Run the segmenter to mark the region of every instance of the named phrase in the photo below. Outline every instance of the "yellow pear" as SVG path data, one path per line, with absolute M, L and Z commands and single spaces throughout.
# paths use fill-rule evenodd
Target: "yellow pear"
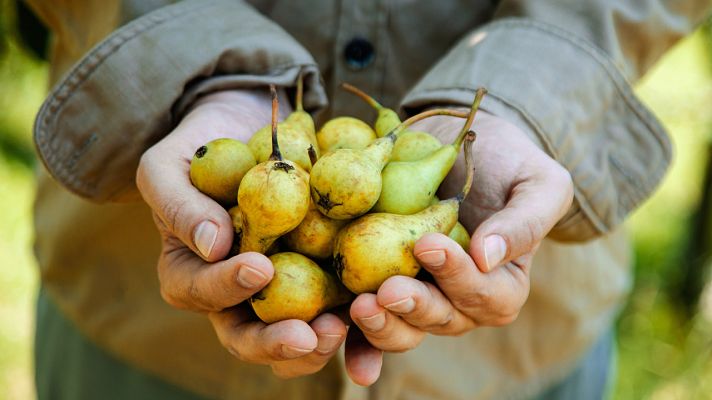
M 336 277 L 321 269 L 315 262 L 300 254 L 291 252 L 273 254 L 269 257 L 274 267 L 274 275 L 270 283 L 259 292 L 252 296 L 250 302 L 257 316 L 266 324 L 289 319 L 297 319 L 309 322 L 324 311 L 349 302 L 354 297 L 343 286 Z
M 193 185 L 199 190 L 218 202 L 227 206 L 235 204 L 237 191 L 241 181 L 247 171 L 256 165 L 256 161 L 248 146 L 238 140 L 227 138 L 219 138 L 211 141 L 197 149 L 191 161 L 190 168 L 190 178 Z
M 265 253 L 276 239 L 298 226 L 306 215 L 310 201 L 308 173 L 295 163 L 282 158 L 278 142 L 278 133 L 277 122 L 278 105 L 276 89 L 271 85 L 273 99 L 272 122 L 272 154 L 269 160 L 262 162 L 250 170 L 243 179 L 238 191 L 238 203 L 240 207 L 243 228 L 240 244 L 240 253 L 251 251 Z

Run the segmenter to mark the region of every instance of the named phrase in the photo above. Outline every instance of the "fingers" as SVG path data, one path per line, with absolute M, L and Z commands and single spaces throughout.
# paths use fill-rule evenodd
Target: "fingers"
M 209 313 L 209 318 L 213 325 L 220 341 L 232 354 L 244 361 L 261 364 L 271 364 L 277 361 L 291 360 L 305 356 L 311 353 L 316 349 L 318 342 L 317 336 L 307 323 L 299 320 L 287 320 L 268 325 L 260 321 L 254 321 L 246 305 L 243 305 L 220 312 Z
M 137 185 L 144 199 L 156 214 L 159 229 L 176 236 L 187 246 L 207 261 L 216 261 L 225 257 L 229 252 L 233 238 L 233 227 L 230 217 L 223 207 L 199 191 L 191 184 L 189 176 L 189 158 L 177 155 L 177 151 L 170 140 L 164 140 L 145 152 L 141 158 L 136 177 Z
M 543 168 L 541 172 L 514 186 L 505 207 L 485 220 L 473 233 L 470 248 L 470 253 L 482 271 L 487 272 L 500 265 L 536 250 L 539 244 L 570 207 L 573 199 L 573 187 L 569 173 L 553 161 L 547 161 L 547 168 Z
M 208 314 L 222 345 L 231 353 L 243 361 L 260 364 L 270 365 L 277 376 L 284 378 L 290 378 L 315 373 L 322 369 L 344 342 L 347 330 L 343 322 L 333 314 L 323 314 L 309 324 L 298 320 L 287 320 L 268 325 L 261 322 L 252 320 L 252 315 L 244 305 L 220 312 Z
M 414 253 L 423 267 L 431 273 L 441 291 L 453 305 L 477 325 L 500 326 L 514 321 L 528 296 L 529 290 L 529 278 L 528 274 L 531 257 L 519 257 L 520 265 L 509 263 L 487 273 L 481 272 L 467 253 L 455 242 L 445 235 L 434 233 L 423 236 L 414 246 Z
M 171 305 L 178 308 L 205 312 L 221 310 L 243 302 L 264 287 L 272 278 L 274 271 L 272 264 L 266 256 L 253 252 L 240 254 L 229 259 L 211 264 L 206 263 L 187 248 L 177 243 L 172 245 L 169 241 L 178 241 L 174 238 L 168 239 L 158 264 L 158 273 L 162 297 Z
M 284 378 L 290 378 L 315 373 L 322 369 L 335 354 L 339 349 L 346 337 L 347 331 L 346 326 L 339 318 L 332 314 L 322 314 L 309 324 L 313 330 L 317 337 L 317 346 L 312 352 L 300 358 L 286 361 L 278 361 L 272 364 L 272 369 L 277 376 Z
M 455 308 L 437 287 L 429 283 L 403 276 L 394 276 L 385 281 L 378 291 L 377 296 L 377 302 L 392 313 L 399 316 L 407 323 L 424 331 L 440 335 L 460 335 L 476 327 L 475 323 Z
M 368 386 L 376 382 L 380 374 L 383 358 L 383 352 L 371 345 L 364 335 L 359 329 L 352 328 L 349 329 L 345 347 L 345 364 L 347 373 L 352 381 L 357 384 L 363 386 Z
M 410 350 L 414 348 L 423 340 L 425 332 L 415 327 L 410 325 L 378 304 L 376 295 L 367 293 L 358 296 L 352 304 L 350 310 L 351 318 L 362 331 L 370 343 L 375 347 L 384 351 L 397 352 L 402 352 Z

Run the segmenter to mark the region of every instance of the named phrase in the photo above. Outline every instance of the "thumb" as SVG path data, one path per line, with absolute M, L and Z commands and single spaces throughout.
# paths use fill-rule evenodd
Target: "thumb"
M 139 164 L 136 179 L 137 185 L 144 199 L 156 214 L 162 233 L 175 236 L 205 260 L 211 262 L 223 259 L 228 253 L 231 247 L 233 238 L 233 227 L 231 219 L 226 210 L 216 202 L 196 189 L 189 180 L 189 161 L 180 156 L 166 141 L 158 143 L 144 153 Z
M 469 251 L 481 271 L 487 272 L 498 266 L 535 251 L 543 239 L 570 207 L 573 196 L 573 188 L 570 176 L 567 171 L 558 166 L 549 174 L 528 178 L 519 183 L 511 190 L 509 198 L 504 208 L 490 216 L 480 224 L 473 234 Z

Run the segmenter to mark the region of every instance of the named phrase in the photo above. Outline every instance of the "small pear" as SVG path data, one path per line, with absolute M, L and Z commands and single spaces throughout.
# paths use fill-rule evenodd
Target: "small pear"
M 448 236 L 456 242 L 467 252 L 469 252 L 469 246 L 471 237 L 464 226 L 459 222 L 457 222 L 454 227 L 450 232 Z
M 426 132 L 418 131 L 405 130 L 399 137 L 394 146 L 391 157 L 391 161 L 412 161 L 421 159 L 442 147 L 442 143 L 436 138 Z M 359 97 L 376 110 L 378 114 L 375 124 L 376 134 L 380 137 L 384 136 L 399 124 L 400 120 L 396 112 L 383 106 L 371 96 L 357 88 L 347 83 L 343 83 L 342 88 Z
M 233 242 L 230 250 L 227 257 L 231 257 L 240 254 L 240 250 L 239 250 L 243 233 L 243 223 L 242 214 L 238 205 L 232 207 L 227 211 L 231 218 L 234 230 Z M 268 256 L 282 251 L 282 247 L 279 240 L 277 240 L 263 253 Z
M 191 161 L 190 168 L 190 178 L 193 185 L 199 190 L 221 204 L 228 206 L 235 204 L 237 191 L 241 181 L 247 171 L 256 165 L 256 161 L 248 146 L 237 140 L 226 138 L 219 138 L 211 141 L 197 149 Z
M 401 123 L 401 121 L 397 113 L 391 109 L 383 106 L 372 97 L 361 90 L 347 83 L 342 83 L 341 87 L 353 94 L 359 97 L 376 110 L 378 114 L 374 126 L 375 132 L 378 137 L 384 137 Z
M 398 161 L 414 161 L 422 159 L 436 151 L 442 147 L 442 143 L 438 139 L 426 132 L 420 131 L 406 130 L 396 142 L 391 157 L 391 162 Z
M 311 145 L 317 150 L 317 155 L 319 157 L 318 146 L 313 119 L 303 108 L 303 77 L 301 74 L 297 81 L 297 89 L 295 105 L 296 110 L 289 115 L 283 122 L 278 125 L 278 129 L 280 133 L 281 151 L 284 158 L 297 164 L 306 171 L 310 171 L 312 165 L 306 152 Z M 269 124 L 256 132 L 248 142 L 248 145 L 258 162 L 263 162 L 269 159 L 272 153 L 271 136 L 271 127 Z
M 376 139 L 376 135 L 369 125 L 359 119 L 346 116 L 332 119 L 323 125 L 321 129 L 317 132 L 317 140 L 322 153 L 326 153 L 334 150 L 343 148 L 352 149 L 362 149 L 366 147 Z
M 379 198 L 381 191 L 381 172 L 388 161 L 395 141 L 402 131 L 415 122 L 434 115 L 446 115 L 463 117 L 467 115 L 454 110 L 442 109 L 434 109 L 416 115 L 400 124 L 387 135 L 376 140 L 363 150 L 345 149 L 339 149 L 324 155 L 314 164 L 310 176 L 311 195 L 313 200 L 320 211 L 325 215 L 333 219 L 351 219 L 364 214 L 370 210 Z
M 466 163 L 468 170 L 466 182 L 461 192 L 454 198 L 441 201 L 414 215 L 403 215 L 384 213 L 369 214 L 358 219 L 343 228 L 338 235 L 334 250 L 334 266 L 343 284 L 354 293 L 376 292 L 383 282 L 391 276 L 400 275 L 415 277 L 421 267 L 413 253 L 415 242 L 426 233 L 431 232 L 449 233 L 457 223 L 459 206 L 470 191 L 474 174 L 471 151 L 474 133 L 467 135 L 465 150 Z
M 307 256 L 314 259 L 325 259 L 330 257 L 333 253 L 333 244 L 339 230 L 349 222 L 346 220 L 337 220 L 331 219 L 323 215 L 311 201 L 307 214 L 302 222 L 296 228 L 285 235 L 284 238 L 286 244 L 289 249 Z
M 482 87 L 477 92 L 467 119 L 459 135 L 451 145 L 444 146 L 428 156 L 422 159 L 414 161 L 408 161 L 390 162 L 382 171 L 382 190 L 380 196 L 373 209 L 374 211 L 407 215 L 416 213 L 428 207 L 436 192 L 456 161 L 459 150 L 471 126 L 480 103 L 486 92 Z
M 297 319 L 309 322 L 326 310 L 349 302 L 353 297 L 334 276 L 321 269 L 315 262 L 300 254 L 291 252 L 273 254 L 269 257 L 274 267 L 274 275 L 270 283 L 259 292 L 252 296 L 250 302 L 257 316 L 266 324 L 289 319 Z
M 272 122 L 272 154 L 269 160 L 262 162 L 250 170 L 243 179 L 238 191 L 238 202 L 242 216 L 243 229 L 239 248 L 241 253 L 252 251 L 265 253 L 276 239 L 298 226 L 306 215 L 309 205 L 309 174 L 294 162 L 282 158 L 277 138 L 277 123 L 278 105 L 276 89 L 270 86 L 273 99 Z M 304 149 L 305 154 L 309 153 Z

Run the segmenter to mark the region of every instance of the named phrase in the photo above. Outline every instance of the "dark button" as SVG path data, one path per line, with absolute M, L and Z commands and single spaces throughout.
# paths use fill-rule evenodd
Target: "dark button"
M 353 38 L 346 46 L 344 50 L 344 57 L 347 65 L 355 69 L 363 69 L 372 63 L 375 57 L 375 51 L 373 45 L 365 39 L 361 38 Z

